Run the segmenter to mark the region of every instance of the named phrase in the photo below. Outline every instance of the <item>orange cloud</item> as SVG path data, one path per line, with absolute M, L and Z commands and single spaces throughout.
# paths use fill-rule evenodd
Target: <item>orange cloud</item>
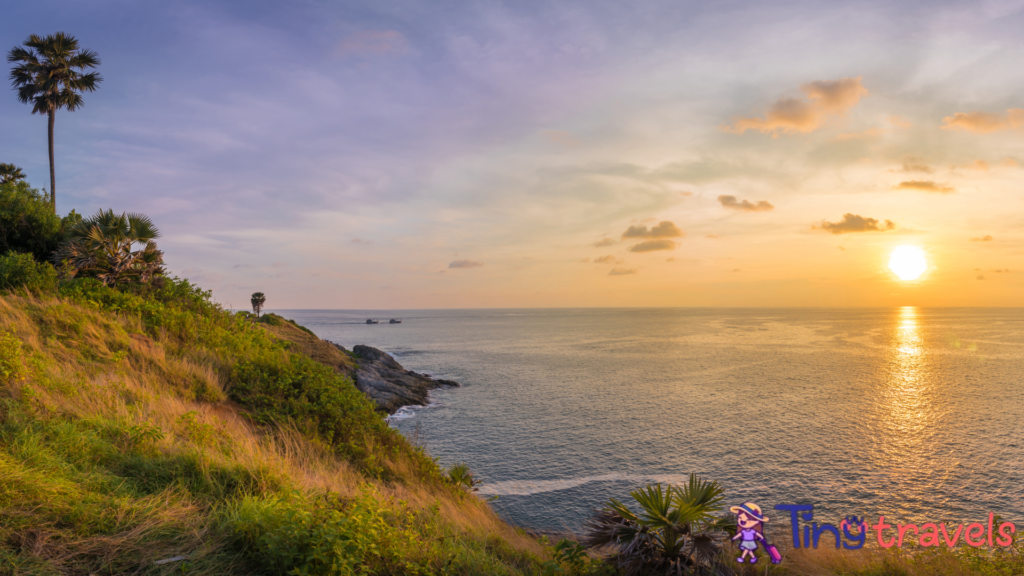
M 672 221 L 663 221 L 648 230 L 647 225 L 631 226 L 622 234 L 622 239 L 631 238 L 671 238 L 684 236 L 684 234 Z
M 485 265 L 481 262 L 469 260 L 457 260 L 452 262 L 447 267 L 452 269 L 461 268 L 471 268 L 482 267 Z
M 943 193 L 943 194 L 957 192 L 954 187 L 944 185 L 931 181 L 904 181 L 893 187 L 893 189 L 917 190 L 920 191 L 936 193 Z
M 603 263 L 610 264 L 620 264 L 624 262 L 620 259 L 619 259 L 612 255 L 607 255 L 600 257 L 596 258 L 593 262 L 599 264 Z
M 660 240 L 651 240 L 640 243 L 631 247 L 630 252 L 644 252 L 662 250 L 670 250 L 676 248 L 676 243 L 670 240 L 664 239 Z
M 718 200 L 722 206 L 728 208 L 743 211 L 754 212 L 774 210 L 774 206 L 768 202 L 763 200 L 756 203 L 752 203 L 748 200 L 738 200 L 735 196 L 729 195 L 719 195 Z
M 843 115 L 859 101 L 869 91 L 861 84 L 861 77 L 828 81 L 816 81 L 802 85 L 801 88 L 807 99 L 782 98 L 771 105 L 763 118 L 739 118 L 730 126 L 721 127 L 724 131 L 741 134 L 749 130 L 756 130 L 776 137 L 781 133 L 806 133 L 814 131 L 822 125 L 829 116 Z
M 606 247 L 614 245 L 617 242 L 613 239 L 609 238 L 605 238 L 591 245 L 591 246 L 600 248 L 601 247 Z
M 982 112 L 958 112 L 952 116 L 948 116 L 943 119 L 943 129 L 960 129 L 972 132 L 985 133 L 1019 128 L 1024 127 L 1024 109 L 1012 108 L 1004 114 L 997 114 Z
M 617 268 L 613 268 L 608 275 L 612 276 L 631 275 L 636 273 L 636 269 Z
M 835 234 L 881 231 L 892 230 L 897 226 L 890 220 L 885 220 L 883 225 L 879 227 L 879 220 L 850 213 L 846 213 L 841 221 L 835 222 L 822 221 L 819 225 L 812 226 L 812 229 L 820 229 Z
M 993 237 L 990 235 L 986 235 L 981 237 L 976 237 L 970 238 L 971 241 L 980 242 L 989 242 L 993 241 Z

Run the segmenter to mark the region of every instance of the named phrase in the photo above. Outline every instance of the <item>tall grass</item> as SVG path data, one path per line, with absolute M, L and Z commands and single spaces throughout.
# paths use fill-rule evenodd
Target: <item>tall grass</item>
M 0 574 L 126 574 L 130 573 L 271 574 L 302 568 L 311 574 L 380 573 L 522 574 L 537 572 L 544 550 L 535 540 L 501 522 L 485 504 L 446 482 L 432 459 L 392 430 L 345 376 L 302 355 L 243 315 L 230 313 L 209 302 L 209 294 L 181 280 L 144 294 L 120 293 L 88 280 L 62 285 L 59 296 L 0 295 L 0 521 Z M 154 561 L 178 556 L 186 560 L 157 565 Z

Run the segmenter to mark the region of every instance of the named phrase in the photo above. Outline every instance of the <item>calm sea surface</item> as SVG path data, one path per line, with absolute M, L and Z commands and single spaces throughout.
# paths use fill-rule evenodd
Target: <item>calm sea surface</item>
M 480 492 L 499 496 L 494 508 L 515 524 L 545 529 L 577 528 L 594 507 L 650 481 L 679 482 L 692 472 L 721 482 L 732 505 L 751 499 L 767 509 L 779 503 L 815 503 L 815 519 L 838 522 L 844 514 L 881 514 L 901 520 L 984 520 L 990 510 L 1020 524 L 1024 516 L 1024 309 L 601 309 L 370 311 L 278 311 L 341 345 L 369 344 L 393 354 L 406 368 L 462 382 L 462 388 L 434 392 L 432 407 L 401 411 L 391 422 L 404 434 L 417 436 L 444 465 L 465 460 L 485 483 Z M 401 315 L 403 324 L 364 325 L 366 317 L 389 318 Z

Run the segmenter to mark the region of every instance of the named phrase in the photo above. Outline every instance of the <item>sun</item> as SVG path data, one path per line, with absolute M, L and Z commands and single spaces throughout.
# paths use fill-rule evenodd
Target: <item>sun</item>
M 924 250 L 916 246 L 905 245 L 894 248 L 891 253 L 888 265 L 891 271 L 901 280 L 908 281 L 917 279 L 927 270 L 927 261 Z

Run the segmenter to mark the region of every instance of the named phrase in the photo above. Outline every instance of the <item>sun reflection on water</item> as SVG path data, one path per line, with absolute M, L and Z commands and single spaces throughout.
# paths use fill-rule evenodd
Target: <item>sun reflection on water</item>
M 876 414 L 870 426 L 873 439 L 872 460 L 876 470 L 899 478 L 901 486 L 899 494 L 887 495 L 895 502 L 909 503 L 917 498 L 925 498 L 931 484 L 929 471 L 938 463 L 933 461 L 934 453 L 932 442 L 936 413 L 932 400 L 933 392 L 929 377 L 928 357 L 919 324 L 919 311 L 914 307 L 903 307 L 897 311 L 890 339 L 890 351 L 885 372 L 877 389 Z

